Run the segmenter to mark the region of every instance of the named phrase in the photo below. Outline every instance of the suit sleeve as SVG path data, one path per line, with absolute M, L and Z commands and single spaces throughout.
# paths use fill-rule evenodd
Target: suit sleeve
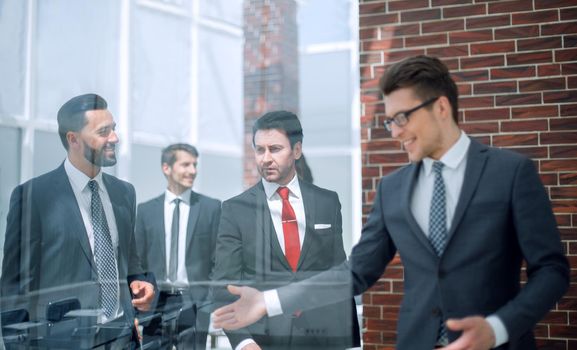
M 346 255 L 344 249 L 343 241 L 342 236 L 342 222 L 341 205 L 337 194 L 334 192 L 334 199 L 331 200 L 334 205 L 334 210 L 335 212 L 333 216 L 334 218 L 333 226 L 335 229 L 335 236 L 336 234 L 335 242 L 335 246 L 333 250 L 333 257 L 334 257 L 332 265 L 335 266 L 341 263 L 346 259 Z
M 221 202 L 218 200 L 210 199 L 208 212 L 209 218 L 208 217 L 209 227 L 208 225 L 209 233 L 209 246 L 204 249 L 208 249 L 209 254 L 207 255 L 210 260 L 209 262 L 208 275 L 204 277 L 209 282 L 213 280 L 213 275 L 216 259 L 215 255 L 217 240 L 218 230 L 221 214 Z M 199 310 L 208 313 L 212 312 L 213 308 L 212 299 L 209 292 L 205 294 L 205 300 L 199 301 L 198 306 Z M 210 289 L 210 285 L 206 287 Z
M 132 185 L 128 185 L 129 193 L 129 199 L 130 217 L 126 219 L 130 220 L 130 239 L 128 255 L 128 284 L 134 280 L 146 280 L 144 276 L 144 271 L 141 264 L 141 260 L 138 251 L 135 235 L 136 202 L 136 198 L 134 188 Z
M 2 266 L 2 274 L 0 280 L 0 288 L 3 304 L 6 297 L 13 296 L 20 294 L 21 289 L 20 283 L 22 278 L 21 273 L 25 271 L 22 268 L 22 228 L 23 230 L 22 213 L 23 202 L 22 193 L 23 191 L 22 186 L 18 186 L 12 193 L 10 201 L 9 210 L 7 218 L 7 225 L 5 235 L 3 263 Z
M 211 280 L 214 271 L 216 260 L 216 254 L 217 244 L 219 225 L 221 217 L 221 202 L 215 199 L 214 203 L 214 207 L 211 211 L 211 230 L 210 251 L 214 253 L 211 256 Z
M 145 212 L 144 214 L 145 208 L 141 203 L 138 207 L 136 216 L 135 233 L 134 238 L 137 251 L 139 257 L 141 261 L 141 266 L 144 271 L 149 271 L 148 263 L 148 259 L 146 259 L 147 235 L 145 229 L 144 218 L 147 216 Z
M 243 247 L 243 243 L 240 229 L 234 217 L 234 206 L 228 202 L 224 202 L 222 206 L 222 210 L 219 223 L 215 257 L 215 266 L 213 272 L 213 285 L 211 289 L 212 298 L 217 306 L 233 302 L 236 298 L 228 293 L 225 287 L 229 284 L 246 284 L 246 281 L 241 281 L 242 277 L 243 261 L 242 255 Z M 226 331 L 226 335 L 234 349 L 241 341 L 252 337 L 248 329 L 243 329 L 236 331 Z
M 512 213 L 517 239 L 526 264 L 527 282 L 518 295 L 499 310 L 497 314 L 504 323 L 508 331 L 510 340 L 516 339 L 532 329 L 537 322 L 548 312 L 567 290 L 569 281 L 569 268 L 567 260 L 564 255 L 557 226 L 548 197 L 531 160 L 525 159 L 518 167 L 513 184 Z
M 377 191 L 372 211 L 362 230 L 360 241 L 354 246 L 349 259 L 330 269 L 303 281 L 284 286 L 277 290 L 284 314 L 289 314 L 299 310 L 308 310 L 346 300 L 352 295 L 359 295 L 372 286 L 382 275 L 387 265 L 392 259 L 396 252 L 396 248 L 388 233 L 385 223 L 382 203 L 385 191 L 382 180 Z
M 15 188 L 11 195 L 5 235 L 4 250 L 2 269 L 2 273 L 0 277 L 0 310 L 6 310 L 20 308 L 28 309 L 28 303 L 31 302 L 29 293 L 38 290 L 38 280 L 37 275 L 39 266 L 37 262 L 40 257 L 40 248 L 39 237 L 34 234 L 39 230 L 33 228 L 36 224 L 32 209 L 34 203 L 29 198 L 31 194 L 30 190 L 31 186 L 20 185 Z M 7 323 L 23 322 L 22 314 L 14 314 L 15 319 L 3 319 Z

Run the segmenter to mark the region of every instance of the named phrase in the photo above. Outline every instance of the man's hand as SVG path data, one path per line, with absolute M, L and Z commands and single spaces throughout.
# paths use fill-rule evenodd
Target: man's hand
M 462 331 L 461 336 L 456 340 L 440 350 L 487 350 L 492 348 L 495 343 L 495 336 L 491 327 L 484 317 L 477 316 L 458 319 L 449 319 L 446 323 L 448 329 L 454 331 Z
M 258 344 L 254 343 L 250 343 L 241 348 L 243 349 L 241 350 L 262 350 L 260 346 Z
M 267 314 L 263 293 L 251 287 L 241 287 L 230 285 L 226 288 L 232 294 L 241 296 L 238 300 L 233 303 L 222 307 L 214 311 L 213 316 L 213 326 L 216 328 L 222 328 L 228 330 L 234 330 L 246 327 L 256 322 Z
M 154 288 L 152 284 L 148 282 L 136 280 L 130 283 L 130 287 L 133 297 L 132 301 L 132 305 L 140 311 L 146 311 L 150 310 L 151 304 L 154 298 Z

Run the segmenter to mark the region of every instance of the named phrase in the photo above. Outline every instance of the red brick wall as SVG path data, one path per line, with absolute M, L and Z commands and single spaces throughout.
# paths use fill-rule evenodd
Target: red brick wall
M 577 0 L 426 0 L 380 1 L 360 0 L 360 40 L 363 172 L 363 209 L 366 216 L 370 208 L 379 178 L 409 161 L 397 141 L 392 140 L 381 125 L 384 110 L 377 84 L 385 67 L 407 56 L 427 54 L 439 57 L 449 66 L 460 89 L 461 126 L 469 134 L 485 144 L 512 149 L 527 155 L 535 160 L 553 204 L 564 246 L 572 268 L 570 291 L 535 329 L 541 349 L 577 349 Z M 365 349 L 394 349 L 396 321 L 403 289 L 403 267 L 397 258 L 376 286 L 364 295 L 366 332 L 364 336 Z
M 245 0 L 243 4 L 244 8 L 244 33 L 245 37 L 244 52 L 244 96 L 245 134 L 244 185 L 248 187 L 255 183 L 259 178 L 254 162 L 254 154 L 252 148 L 252 126 L 255 120 L 267 112 L 277 110 L 288 110 L 298 114 L 299 99 L 298 84 L 298 35 L 296 19 L 297 3 L 293 0 Z

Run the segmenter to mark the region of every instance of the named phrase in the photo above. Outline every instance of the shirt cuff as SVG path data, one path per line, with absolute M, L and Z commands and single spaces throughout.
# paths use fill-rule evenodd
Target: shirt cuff
M 508 342 L 509 338 L 508 332 L 504 325 L 502 321 L 498 316 L 494 315 L 489 315 L 491 316 L 486 317 L 486 321 L 488 322 L 492 329 L 495 336 L 495 343 L 493 347 L 494 348 L 498 347 Z
M 279 299 L 277 289 L 273 290 L 268 290 L 263 292 L 263 295 L 267 313 L 268 317 L 274 317 L 272 316 L 282 315 L 283 313 L 282 307 Z
M 238 344 L 235 348 L 235 350 L 240 350 L 247 345 L 250 344 L 256 343 L 253 339 L 249 338 L 247 339 L 245 339 Z

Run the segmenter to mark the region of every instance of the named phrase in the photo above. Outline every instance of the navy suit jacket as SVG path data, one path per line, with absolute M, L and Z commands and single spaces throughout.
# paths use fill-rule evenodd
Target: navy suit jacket
M 98 308 L 99 292 L 96 267 L 79 207 L 63 165 L 56 169 L 16 187 L 11 196 L 5 239 L 4 254 L 0 284 L 3 310 L 19 306 L 27 308 L 31 315 L 31 320 L 44 318 L 45 307 L 50 302 L 65 298 L 74 297 L 79 299 L 82 308 Z M 134 316 L 128 284 L 135 279 L 145 279 L 137 253 L 134 238 L 135 208 L 135 192 L 132 185 L 107 174 L 103 173 L 103 180 L 113 206 L 118 232 L 117 258 L 120 287 L 120 301 L 127 324 L 131 324 Z
M 326 287 L 326 281 L 352 278 L 355 294 L 363 293 L 381 277 L 387 265 L 398 251 L 404 266 L 404 294 L 398 320 L 397 348 L 402 349 L 432 349 L 435 344 L 440 321 L 450 318 L 496 314 L 503 322 L 509 334 L 509 341 L 501 349 L 527 350 L 536 348 L 532 329 L 563 294 L 568 286 L 569 267 L 563 251 L 556 223 L 548 197 L 531 160 L 510 151 L 491 148 L 472 140 L 469 150 L 463 186 L 448 236 L 448 243 L 442 256 L 438 257 L 411 213 L 410 199 L 422 163 L 410 164 L 381 179 L 372 210 L 362 232 L 360 241 L 354 248 L 349 261 L 337 268 L 303 283 L 278 289 L 284 312 L 300 308 L 304 309 L 343 298 L 338 289 Z M 521 284 L 521 267 L 524 261 L 526 267 L 527 283 Z M 451 342 L 458 337 L 458 333 L 449 332 Z M 308 293 L 303 298 L 303 289 Z
M 210 280 L 210 276 L 214 263 L 214 255 L 218 225 L 220 217 L 221 205 L 220 201 L 195 192 L 191 192 L 186 241 L 186 258 L 185 262 L 192 300 L 200 307 L 207 302 L 207 298 Z M 164 209 L 165 194 L 138 205 L 136 229 L 137 245 L 144 269 L 153 272 L 156 277 L 157 281 L 167 281 Z
M 307 278 L 341 263 L 346 259 L 342 239 L 342 223 L 340 202 L 336 193 L 299 180 L 306 219 L 306 231 L 296 272 L 292 271 L 280 246 L 268 206 L 264 189 L 261 182 L 239 195 L 224 202 L 219 230 L 216 257 L 216 264 L 213 278 L 224 286 L 228 283 L 251 285 L 261 290 L 274 288 Z M 286 348 L 292 343 L 296 349 L 306 347 L 336 349 L 354 346 L 358 339 L 358 327 L 353 300 L 349 299 L 326 306 L 312 309 L 295 318 L 291 315 L 264 319 L 252 326 L 237 332 L 226 332 L 234 348 L 241 340 L 251 337 L 264 349 L 271 348 L 279 349 Z M 218 302 L 231 301 L 225 289 L 216 287 L 214 291 L 214 296 Z M 298 337 L 305 342 L 302 346 L 295 346 Z M 315 224 L 324 224 L 324 227 L 315 227 Z M 349 287 L 349 297 L 353 296 Z

